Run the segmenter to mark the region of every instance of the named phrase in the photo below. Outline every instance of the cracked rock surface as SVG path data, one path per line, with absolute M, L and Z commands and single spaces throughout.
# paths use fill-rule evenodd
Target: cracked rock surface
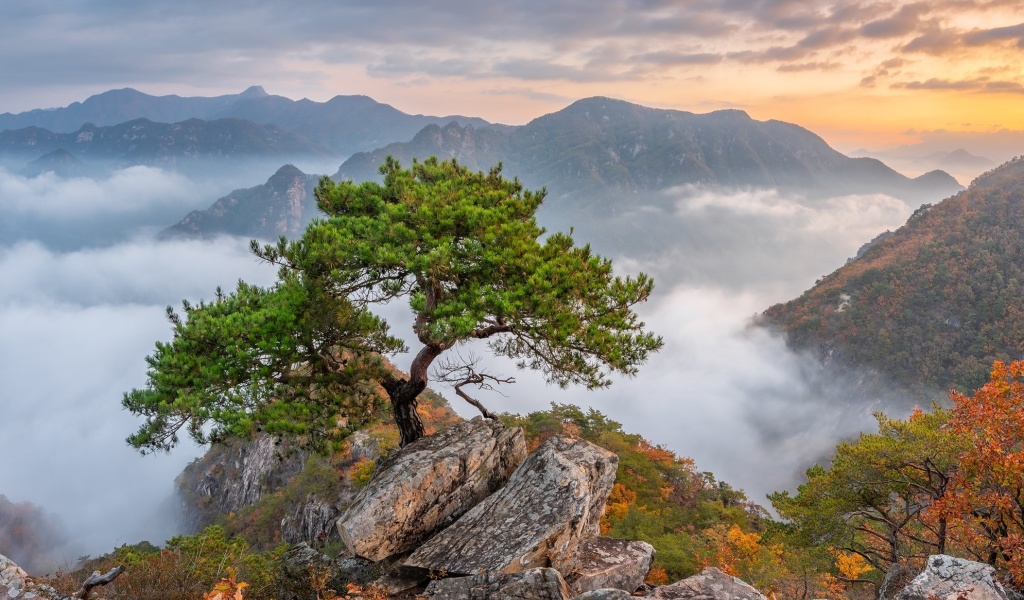
M 510 573 L 532 568 L 550 566 L 561 569 L 573 559 L 581 541 L 599 533 L 599 521 L 615 479 L 618 457 L 613 453 L 584 440 L 556 434 L 546 441 L 522 463 L 503 487 L 420 547 L 405 561 L 406 565 L 454 575 L 473 575 L 481 572 Z
M 896 600 L 1015 600 L 1018 595 L 1009 593 L 994 577 L 995 570 L 991 565 L 945 555 L 933 555 L 928 558 L 924 571 L 916 577 L 896 596 Z
M 525 439 L 521 428 L 507 428 L 498 422 L 477 418 L 453 426 L 437 434 L 422 438 L 404 448 L 379 467 L 373 478 L 337 522 L 339 534 L 351 554 L 377 561 L 414 549 L 437 530 L 446 527 L 502 486 L 526 456 Z

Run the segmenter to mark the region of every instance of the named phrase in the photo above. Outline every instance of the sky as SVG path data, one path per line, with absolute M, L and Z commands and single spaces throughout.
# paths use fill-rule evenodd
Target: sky
M 1024 4 L 1017 0 L 844 1 L 802 0 L 537 0 L 412 2 L 408 0 L 182 1 L 58 0 L 46 3 L 15 0 L 0 4 L 0 76 L 4 84 L 0 113 L 61 106 L 113 88 L 132 87 L 151 94 L 210 95 L 237 93 L 251 85 L 262 85 L 272 94 L 323 101 L 338 94 L 365 94 L 410 113 L 469 115 L 516 125 L 585 97 L 605 95 L 656 107 L 702 112 L 740 107 L 756 118 L 791 121 L 813 130 L 841 150 L 873 149 L 973 135 L 997 135 L 1024 131 Z

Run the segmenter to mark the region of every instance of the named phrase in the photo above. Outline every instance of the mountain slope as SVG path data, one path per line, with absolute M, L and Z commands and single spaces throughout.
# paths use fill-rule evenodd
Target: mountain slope
M 160 237 L 211 237 L 222 233 L 273 240 L 283 235 L 293 237 L 299 235 L 305 226 L 319 212 L 312 192 L 320 176 L 306 174 L 292 165 L 284 165 L 263 184 L 252 188 L 235 190 L 230 194 L 217 200 L 209 209 L 192 211 L 180 222 L 162 231 Z
M 922 207 L 897 231 L 874 242 L 855 259 L 828 276 L 797 299 L 769 308 L 763 316 L 786 332 L 793 347 L 816 351 L 822 358 L 841 365 L 870 368 L 923 394 L 950 389 L 972 390 L 985 382 L 993 360 L 1020 359 L 1024 354 L 1024 180 L 1024 160 L 1016 159 L 976 179 L 969 189 L 930 207 Z
M 334 178 L 375 179 L 377 167 L 389 153 L 404 162 L 433 155 L 456 158 L 475 168 L 486 168 L 501 160 L 507 174 L 519 176 L 528 187 L 547 187 L 553 196 L 572 196 L 592 205 L 594 193 L 609 190 L 643 192 L 693 184 L 727 187 L 771 187 L 796 190 L 813 195 L 837 195 L 882 192 L 913 202 L 945 196 L 961 189 L 957 182 L 940 171 L 912 181 L 873 159 L 852 159 L 832 149 L 819 137 L 801 127 L 778 121 L 755 121 L 742 111 L 728 110 L 701 115 L 679 111 L 653 109 L 613 99 L 596 97 L 581 100 L 562 110 L 534 120 L 523 126 L 481 131 L 455 124 L 422 130 L 411 142 L 393 144 L 373 152 L 354 155 L 342 165 Z

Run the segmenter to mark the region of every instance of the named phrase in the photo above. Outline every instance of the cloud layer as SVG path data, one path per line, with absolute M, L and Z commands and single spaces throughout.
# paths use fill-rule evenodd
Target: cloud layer
M 597 408 L 633 430 L 686 456 L 762 501 L 763 493 L 793 484 L 801 468 L 826 454 L 838 439 L 870 424 L 869 413 L 880 405 L 849 402 L 841 385 L 828 380 L 812 360 L 789 352 L 780 336 L 750 325 L 750 318 L 770 304 L 790 298 L 839 265 L 868 238 L 902 223 L 912 208 L 882 195 L 813 200 L 761 190 L 713 193 L 697 188 L 680 188 L 649 198 L 615 219 L 612 229 L 577 230 L 577 238 L 620 250 L 612 254 L 620 271 L 652 271 L 660 284 L 652 301 L 640 309 L 653 330 L 666 337 L 666 346 L 637 377 L 600 392 L 548 388 L 536 374 L 516 373 L 519 383 L 502 390 L 508 397 L 480 396 L 492 410 L 522 412 L 546 408 L 550 402 L 570 402 Z M 0 427 L 0 492 L 15 502 L 29 501 L 60 517 L 76 545 L 64 549 L 66 559 L 145 539 L 161 544 L 175 529 L 165 506 L 177 472 L 200 451 L 186 443 L 169 455 L 139 457 L 123 441 L 139 424 L 119 406 L 122 393 L 145 382 L 145 362 L 155 341 L 171 337 L 163 307 L 212 296 L 215 287 L 232 288 L 238 278 L 259 284 L 271 283 L 275 271 L 248 255 L 246 239 L 223 238 L 207 242 L 179 241 L 155 242 L 141 225 L 112 243 L 98 237 L 69 248 L 47 238 L 49 229 L 28 229 L 18 241 L 0 242 L 0 395 L 4 407 Z M 119 185 L 117 176 L 97 185 L 106 192 L 84 193 L 73 220 L 84 221 L 137 210 L 146 223 L 196 184 L 153 172 L 153 186 Z M 0 220 L 37 209 L 51 219 L 66 218 L 66 212 L 32 207 L 22 198 L 0 206 Z M 398 335 L 410 333 L 409 309 L 402 303 L 382 309 Z M 36 191 L 71 189 L 76 182 L 45 178 L 11 183 Z M 625 252 L 608 238 L 615 236 L 637 242 Z M 105 195 L 121 190 L 143 209 Z M 513 373 L 512 365 L 490 360 L 492 369 Z M 455 407 L 466 416 L 474 411 L 454 400 Z

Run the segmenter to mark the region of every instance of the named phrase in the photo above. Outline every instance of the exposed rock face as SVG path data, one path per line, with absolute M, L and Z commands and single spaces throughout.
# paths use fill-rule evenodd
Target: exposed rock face
M 177 481 L 178 488 L 186 503 L 186 524 L 189 529 L 197 530 L 213 522 L 216 516 L 235 512 L 259 500 L 263 495 L 283 486 L 302 469 L 307 458 L 307 453 L 283 450 L 272 436 L 262 435 L 249 442 L 230 442 L 222 446 L 217 445 L 200 460 L 188 465 Z
M 647 596 L 660 599 L 715 600 L 768 600 L 762 594 L 748 584 L 713 567 L 707 567 L 697 575 L 693 576 L 670 585 L 655 588 L 653 592 Z
M 38 585 L 15 563 L 4 555 L 0 555 L 0 600 L 29 600 L 43 598 L 61 598 L 50 586 Z
M 995 571 L 990 565 L 944 555 L 933 555 L 928 558 L 925 570 L 895 596 L 897 600 L 1007 600 L 1017 597 L 1008 593 L 993 576 Z
M 437 434 L 422 438 L 404 448 L 383 464 L 338 522 L 339 535 L 352 554 L 376 561 L 411 550 L 436 531 L 450 524 L 503 485 L 526 456 L 525 437 L 521 429 L 508 429 L 499 423 L 477 418 L 471 421 L 457 424 Z
M 313 217 L 319 214 L 313 192 L 320 176 L 306 174 L 292 165 L 284 165 L 263 184 L 250 188 L 236 190 L 214 202 L 208 209 L 191 211 L 183 220 L 160 233 L 161 237 L 168 238 L 180 236 L 210 238 L 226 233 L 270 240 L 282 236 L 297 237 Z
M 550 568 L 535 568 L 512 574 L 501 574 L 489 573 L 468 577 L 451 578 L 430 582 L 424 595 L 435 600 L 566 600 L 570 597 L 566 583 L 557 570 Z
M 406 561 L 406 565 L 457 575 L 483 572 L 510 573 L 530 568 L 549 565 L 560 568 L 571 561 L 581 540 L 596 535 L 599 530 L 598 523 L 615 479 L 618 456 L 587 441 L 559 435 L 549 439 L 519 466 L 506 485 L 415 551 Z
M 609 588 L 619 589 L 631 593 L 642 584 L 653 560 L 654 547 L 645 542 L 603 537 L 595 537 L 581 541 L 576 556 L 563 571 L 570 586 L 575 592 L 587 592 Z
M 288 543 L 310 542 L 321 548 L 328 540 L 334 531 L 334 526 L 341 510 L 333 503 L 325 500 L 314 494 L 309 494 L 302 503 L 298 504 L 281 522 L 282 539 Z

